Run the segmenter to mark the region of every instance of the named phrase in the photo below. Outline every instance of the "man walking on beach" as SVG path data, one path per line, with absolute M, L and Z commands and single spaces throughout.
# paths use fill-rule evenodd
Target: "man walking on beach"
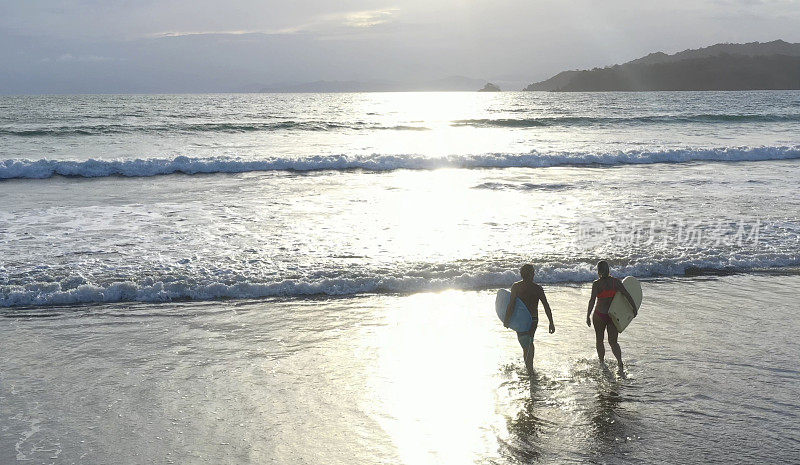
M 533 360 L 535 350 L 533 340 L 538 323 L 538 304 L 540 300 L 543 305 L 549 321 L 549 334 L 555 333 L 555 327 L 550 306 L 547 301 L 543 288 L 534 282 L 534 267 L 530 264 L 526 264 L 521 267 L 520 272 L 522 280 L 513 284 L 510 290 L 511 296 L 504 320 L 505 327 L 508 327 L 509 321 L 517 298 L 520 298 L 530 312 L 533 322 L 530 330 L 526 332 L 517 332 L 518 340 L 523 349 L 523 355 L 526 367 L 530 374 L 533 370 Z

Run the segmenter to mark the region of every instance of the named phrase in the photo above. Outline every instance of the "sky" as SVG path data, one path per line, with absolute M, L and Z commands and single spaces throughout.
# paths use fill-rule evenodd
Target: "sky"
M 296 83 L 322 80 L 355 81 L 384 80 L 415 82 L 458 75 L 490 81 L 526 83 L 545 79 L 560 71 L 621 63 L 660 50 L 668 53 L 725 42 L 768 41 L 778 39 L 800 43 L 800 0 L 715 0 L 711 1 L 591 0 L 286 0 L 282 1 L 232 0 L 0 0 L 0 93 L 165 92 L 202 92 L 251 90 L 279 83 Z

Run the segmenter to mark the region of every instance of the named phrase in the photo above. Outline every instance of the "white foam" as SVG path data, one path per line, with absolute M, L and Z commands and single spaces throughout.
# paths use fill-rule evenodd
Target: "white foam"
M 696 161 L 715 162 L 732 162 L 800 159 L 800 146 L 781 146 L 777 147 L 734 147 L 695 149 L 689 148 L 658 151 L 623 151 L 604 153 L 589 153 L 575 152 L 508 154 L 495 153 L 472 155 L 456 155 L 440 157 L 430 157 L 418 155 L 334 155 L 299 158 L 284 158 L 276 157 L 259 160 L 249 160 L 229 157 L 199 158 L 186 157 L 113 160 L 90 159 L 86 161 L 9 159 L 0 161 L 0 179 L 42 179 L 57 175 L 93 178 L 113 176 L 142 177 L 180 173 L 190 174 L 207 173 L 234 173 L 267 171 L 355 170 L 385 171 L 400 169 L 428 170 L 442 168 L 545 167 L 567 165 L 606 165 L 680 163 Z
M 242 277 L 240 281 L 225 283 L 210 280 L 204 283 L 196 277 L 183 279 L 148 279 L 144 282 L 123 281 L 102 285 L 88 283 L 73 287 L 75 281 L 68 277 L 61 282 L 30 283 L 23 286 L 0 286 L 0 307 L 69 305 L 94 303 L 135 302 L 166 302 L 176 300 L 190 300 L 203 301 L 227 298 L 242 299 L 287 296 L 327 295 L 334 296 L 374 293 L 412 293 L 456 289 L 469 290 L 507 287 L 519 278 L 516 270 L 496 271 L 479 271 L 457 275 L 454 268 L 449 270 L 436 267 L 426 272 L 404 273 L 400 269 L 396 275 L 381 273 L 366 276 L 316 279 L 309 278 L 293 279 L 271 282 L 259 282 Z M 690 265 L 703 269 L 720 270 L 731 269 L 739 272 L 767 268 L 793 267 L 800 265 L 800 257 L 795 255 L 768 259 L 696 260 L 689 262 L 662 261 L 633 263 L 626 265 L 611 265 L 616 276 L 634 275 L 641 278 L 665 276 L 682 276 Z M 570 264 L 537 264 L 536 281 L 543 283 L 589 282 L 597 277 L 594 266 L 588 263 Z

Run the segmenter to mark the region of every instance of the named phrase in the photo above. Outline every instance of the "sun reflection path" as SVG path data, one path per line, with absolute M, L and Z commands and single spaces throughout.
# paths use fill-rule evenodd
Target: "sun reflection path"
M 524 369 L 515 337 L 502 327 L 491 310 L 492 293 L 452 291 L 418 294 L 399 299 L 385 298 L 396 306 L 386 309 L 380 324 L 370 328 L 365 342 L 374 353 L 374 371 L 366 381 L 366 388 L 360 408 L 367 412 L 390 439 L 403 463 L 412 464 L 545 462 L 559 457 L 579 460 L 591 460 L 616 451 L 630 434 L 628 425 L 620 414 L 624 381 L 603 372 L 589 349 L 593 349 L 581 320 L 581 312 L 570 311 L 583 299 L 583 288 L 561 289 L 551 297 L 560 331 L 553 335 L 537 334 L 536 373 L 530 378 Z
M 474 312 L 474 297 L 462 292 L 451 292 L 415 295 L 399 301 L 403 306 L 387 313 L 385 331 L 377 332 L 378 370 L 370 381 L 373 394 L 371 410 L 378 416 L 378 422 L 393 440 L 404 462 L 409 464 L 448 463 L 471 463 L 475 457 L 497 448 L 493 436 L 487 433 L 488 421 L 494 420 L 495 380 L 483 374 L 494 371 L 503 355 L 492 333 L 487 328 L 493 315 Z

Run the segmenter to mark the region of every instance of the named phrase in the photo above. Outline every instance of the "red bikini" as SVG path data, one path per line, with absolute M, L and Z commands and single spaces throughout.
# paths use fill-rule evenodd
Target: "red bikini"
M 601 292 L 597 295 L 597 298 L 612 298 L 616 295 L 616 291 L 617 290 L 614 289 L 610 290 L 605 290 Z
M 602 291 L 598 293 L 596 297 L 599 299 L 610 299 L 614 297 L 616 293 L 616 281 L 612 279 L 612 289 Z M 610 318 L 608 314 L 599 311 L 598 308 L 600 306 L 598 302 L 595 308 L 595 313 L 597 316 L 605 321 L 610 321 Z

